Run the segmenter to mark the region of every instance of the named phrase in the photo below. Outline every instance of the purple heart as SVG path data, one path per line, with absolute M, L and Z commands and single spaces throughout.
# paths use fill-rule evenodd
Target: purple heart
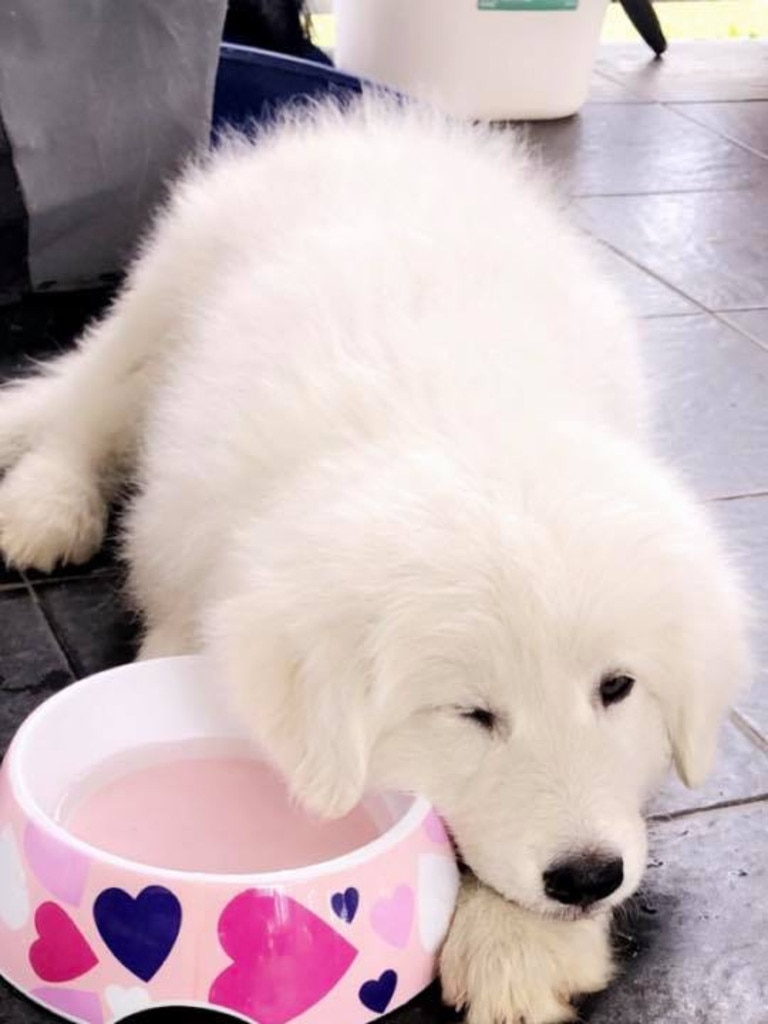
M 33 999 L 55 1012 L 67 1015 L 67 1019 L 83 1021 L 92 1024 L 102 1024 L 103 1018 L 100 999 L 97 993 L 59 987 L 42 987 L 31 990 L 30 994 Z
M 384 1013 L 389 1005 L 396 989 L 398 978 L 394 970 L 389 969 L 383 972 L 379 978 L 370 980 L 364 983 L 359 990 L 359 998 L 365 1007 L 376 1013 Z
M 134 975 L 147 983 L 156 974 L 172 950 L 180 930 L 182 913 L 180 903 L 173 893 L 161 886 L 150 886 L 141 891 L 135 899 L 119 888 L 104 889 L 94 903 L 94 918 L 101 937 L 115 958 Z
M 342 892 L 337 892 L 332 895 L 331 900 L 331 905 L 334 913 L 342 920 L 351 924 L 354 920 L 359 904 L 359 893 L 356 888 L 351 887 Z
M 406 947 L 413 923 L 415 908 L 415 895 L 413 889 L 407 885 L 399 885 L 391 896 L 380 899 L 372 907 L 370 917 L 372 927 L 375 933 L 388 943 L 401 949 Z
M 30 823 L 26 827 L 24 835 L 24 847 L 28 863 L 37 878 L 50 894 L 73 906 L 79 906 L 85 889 L 89 868 L 88 858 L 70 846 L 62 843 L 52 835 L 44 831 L 34 824 Z

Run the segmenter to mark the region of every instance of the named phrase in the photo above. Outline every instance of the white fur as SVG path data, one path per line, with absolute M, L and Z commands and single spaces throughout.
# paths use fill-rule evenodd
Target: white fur
M 721 717 L 746 669 L 743 599 L 717 539 L 689 495 L 651 454 L 645 430 L 646 402 L 633 322 L 549 197 L 538 170 L 507 138 L 368 101 L 344 116 L 329 107 L 251 144 L 233 139 L 210 164 L 189 173 L 168 205 L 111 314 L 86 334 L 80 349 L 0 401 L 0 456 L 15 464 L 0 489 L 0 541 L 12 562 L 48 568 L 59 558 L 85 558 L 101 541 L 106 501 L 122 472 L 135 474 L 139 489 L 125 526 L 131 590 L 147 622 L 146 656 L 203 648 L 300 802 L 323 814 L 343 814 L 370 784 L 424 792 L 442 812 L 468 864 L 493 890 L 469 883 L 442 960 L 446 993 L 474 1007 L 474 1021 L 545 1023 L 564 1013 L 572 993 L 604 985 L 611 974 L 604 913 L 636 888 L 646 860 L 642 807 L 673 755 L 683 779 L 696 784 L 709 769 Z M 541 873 L 557 858 L 594 848 L 624 857 L 625 883 L 592 917 L 571 922 L 543 890 Z M 601 677 L 616 669 L 638 680 L 627 701 L 605 710 L 596 696 Z M 493 735 L 460 714 L 474 706 L 493 708 L 500 721 Z
M 605 912 L 573 921 L 559 921 L 537 915 L 521 907 L 503 902 L 486 887 L 470 879 L 462 889 L 452 927 L 442 951 L 441 964 L 444 997 L 453 1005 L 467 1008 L 467 1024 L 556 1024 L 576 1017 L 569 997 L 574 993 L 586 994 L 604 989 L 613 975 L 610 951 L 609 920 Z

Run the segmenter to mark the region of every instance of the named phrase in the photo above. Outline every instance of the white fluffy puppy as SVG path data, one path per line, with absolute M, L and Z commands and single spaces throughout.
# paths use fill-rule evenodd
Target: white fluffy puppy
M 441 960 L 444 992 L 481 1024 L 543 1024 L 568 1017 L 572 995 L 605 986 L 611 975 L 607 911 L 636 889 L 646 860 L 642 806 L 673 758 L 684 781 L 696 784 L 710 767 L 721 717 L 746 669 L 743 597 L 703 512 L 649 450 L 643 380 L 633 324 L 580 237 L 564 223 L 532 163 L 507 138 L 368 100 L 343 114 L 330 106 L 284 125 L 254 144 L 238 139 L 187 175 L 162 214 L 113 309 L 71 353 L 0 399 L 0 457 L 10 469 L 0 489 L 0 542 L 8 560 L 20 567 L 86 559 L 101 542 L 108 496 L 123 473 L 138 482 L 125 533 L 132 593 L 146 620 L 145 656 L 205 649 L 300 803 L 323 815 L 343 815 L 371 784 L 422 792 L 440 809 L 474 878 L 466 884 Z

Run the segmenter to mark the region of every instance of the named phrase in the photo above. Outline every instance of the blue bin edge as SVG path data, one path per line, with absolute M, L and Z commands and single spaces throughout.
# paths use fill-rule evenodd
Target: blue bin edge
M 234 44 L 222 44 L 214 91 L 212 127 L 213 134 L 225 126 L 243 128 L 268 120 L 280 106 L 298 99 L 332 95 L 341 97 L 359 95 L 363 88 L 363 82 L 359 79 L 322 64 L 272 53 Z

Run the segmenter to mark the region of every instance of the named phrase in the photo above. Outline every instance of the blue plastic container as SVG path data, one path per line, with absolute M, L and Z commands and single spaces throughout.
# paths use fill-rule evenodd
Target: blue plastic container
M 214 93 L 213 132 L 227 124 L 239 128 L 269 119 L 280 106 L 304 98 L 328 96 L 350 97 L 361 93 L 362 80 L 338 71 L 330 66 L 232 44 L 223 44 Z

